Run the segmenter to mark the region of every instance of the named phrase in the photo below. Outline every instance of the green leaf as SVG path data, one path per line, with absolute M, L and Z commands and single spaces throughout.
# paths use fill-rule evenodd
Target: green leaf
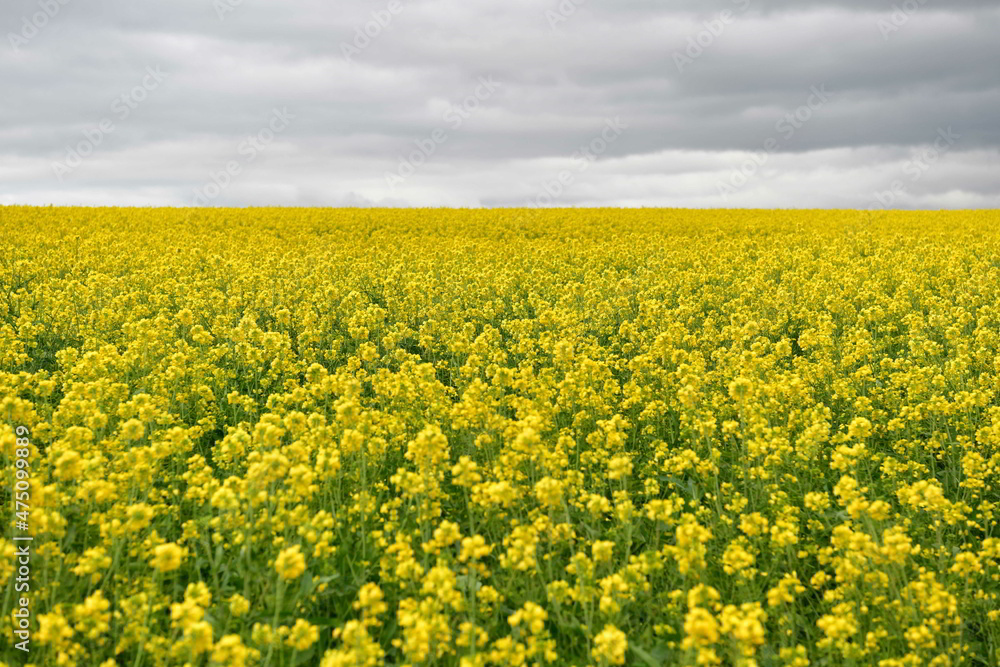
M 316 648 L 312 647 L 306 651 L 299 653 L 293 663 L 295 666 L 309 664 L 315 664 L 316 660 Z
M 629 649 L 646 664 L 652 667 L 661 667 L 662 663 L 648 652 L 634 644 L 629 643 Z
M 301 579 L 299 595 L 300 597 L 304 597 L 310 595 L 315 586 L 311 573 L 306 571 Z

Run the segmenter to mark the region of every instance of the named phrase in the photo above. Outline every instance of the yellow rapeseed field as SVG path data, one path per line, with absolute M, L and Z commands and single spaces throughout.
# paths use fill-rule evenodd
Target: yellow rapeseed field
M 381 666 L 660 665 L 948 667 L 1000 665 L 1000 212 L 874 213 L 848 211 L 136 209 L 2 207 L 0 211 L 0 465 L 2 625 L 0 664 L 111 666 Z

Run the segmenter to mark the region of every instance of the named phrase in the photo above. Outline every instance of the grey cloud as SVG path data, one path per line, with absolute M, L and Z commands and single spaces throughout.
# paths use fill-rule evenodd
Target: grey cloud
M 219 19 L 214 0 L 183 0 L 155 6 L 117 0 L 40 0 L 59 9 L 16 53 L 9 42 L 41 8 L 39 0 L 7 0 L 0 16 L 0 202 L 119 203 L 182 204 L 257 131 L 275 106 L 293 109 L 296 118 L 213 203 L 235 205 L 513 205 L 522 203 L 612 117 L 626 118 L 629 128 L 557 201 L 562 204 L 721 206 L 713 186 L 772 138 L 781 139 L 775 155 L 727 205 L 806 206 L 860 206 L 942 127 L 953 126 L 962 138 L 899 202 L 899 206 L 995 206 L 1000 195 L 1000 70 L 1000 11 L 995 2 L 925 0 L 887 38 L 879 28 L 904 0 L 697 0 L 587 0 L 553 30 L 544 13 L 559 10 L 560 0 L 519 0 L 486 6 L 454 0 L 399 0 L 401 8 L 350 64 L 341 52 L 390 0 L 300 0 L 243 2 Z M 448 137 L 405 183 L 390 192 L 384 177 L 434 129 L 445 129 Z M 52 168 L 110 116 L 115 129 L 60 183 Z M 503 85 L 455 129 L 443 114 L 473 93 L 479 76 L 494 75 Z M 147 67 L 161 67 L 168 77 L 122 120 L 111 106 L 141 82 Z M 825 86 L 831 98 L 788 137 L 781 120 L 805 103 L 813 86 Z M 726 9 L 734 16 L 682 72 L 674 60 Z

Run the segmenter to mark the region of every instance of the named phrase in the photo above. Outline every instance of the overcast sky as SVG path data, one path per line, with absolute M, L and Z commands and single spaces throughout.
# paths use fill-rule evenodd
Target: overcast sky
M 579 206 L 996 208 L 1000 203 L 1000 9 L 996 0 L 507 0 L 174 0 L 164 4 L 125 0 L 0 0 L 0 203 L 136 205 L 475 206 Z

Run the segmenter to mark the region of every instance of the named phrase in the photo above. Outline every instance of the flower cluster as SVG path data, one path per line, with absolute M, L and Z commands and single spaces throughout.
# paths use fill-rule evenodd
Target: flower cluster
M 0 489 L 14 488 L 17 425 L 30 429 L 32 663 L 39 665 L 414 666 L 666 665 L 947 667 L 1000 664 L 1000 220 L 996 213 L 723 212 L 574 210 L 125 210 L 0 207 Z M 22 663 L 13 651 L 12 594 L 1 609 L 0 667 Z M 14 590 L 16 549 L 7 532 L 0 540 L 0 586 Z M 15 504 L 6 501 L 0 511 L 11 526 Z

